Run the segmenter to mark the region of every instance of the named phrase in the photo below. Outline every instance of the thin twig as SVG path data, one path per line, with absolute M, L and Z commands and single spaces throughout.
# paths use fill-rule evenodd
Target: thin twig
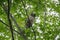
M 22 1 L 24 0 L 21 0 L 22 3 L 27 16 L 28 17 L 29 17 L 27 13 L 27 9 L 25 7 L 27 6 L 24 4 L 27 4 Z

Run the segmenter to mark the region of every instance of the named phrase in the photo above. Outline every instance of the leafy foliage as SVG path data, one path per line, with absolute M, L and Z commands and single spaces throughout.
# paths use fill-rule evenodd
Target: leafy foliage
M 29 40 L 34 40 L 35 39 L 34 36 L 35 36 L 33 32 L 32 28 L 29 28 L 25 29 L 25 24 L 26 18 L 29 16 L 26 16 L 31 14 L 31 12 L 35 12 L 36 13 L 36 17 L 35 21 L 33 25 L 34 30 L 36 34 L 36 40 L 56 40 L 54 39 L 60 40 L 60 5 L 60 0 L 55 1 L 53 0 L 12 0 L 10 12 L 16 20 L 17 24 L 19 25 L 22 30 L 24 30 L 24 32 L 26 36 L 26 38 L 27 36 Z M 10 40 L 11 39 L 11 35 L 9 27 L 8 27 L 5 25 L 0 21 L 0 40 Z M 2 3 L 6 3 L 7 6 L 7 3 L 8 5 L 7 0 L 0 0 L 0 5 L 1 3 L 0 8 L 0 20 L 1 20 L 7 24 L 8 26 L 8 22 L 6 13 L 3 8 L 2 5 Z M 24 40 L 24 38 L 20 35 L 18 33 L 14 32 L 14 39 L 17 40 Z M 14 29 L 18 31 L 19 32 L 21 32 L 17 30 L 19 29 L 17 28 L 15 23 L 13 22 L 12 18 L 10 18 L 12 22 L 13 28 Z M 57 37 L 58 34 L 59 37 L 57 38 Z

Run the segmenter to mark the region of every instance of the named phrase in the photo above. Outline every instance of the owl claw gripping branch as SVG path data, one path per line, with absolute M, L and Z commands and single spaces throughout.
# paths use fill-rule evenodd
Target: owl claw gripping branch
M 33 22 L 34 24 L 34 18 L 35 20 L 36 14 L 35 13 L 31 13 L 27 19 L 26 22 L 26 28 L 28 28 L 32 27 Z

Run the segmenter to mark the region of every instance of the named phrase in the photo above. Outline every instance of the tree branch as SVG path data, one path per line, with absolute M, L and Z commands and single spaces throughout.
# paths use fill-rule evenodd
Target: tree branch
M 7 26 L 7 29 L 10 29 L 8 28 L 9 26 L 9 25 L 5 23 L 1 20 L 0 21 L 0 22 Z M 19 32 L 14 29 L 12 30 L 14 31 L 19 34 L 21 34 Z
M 27 40 L 29 39 L 25 36 L 27 35 L 23 35 L 26 34 L 24 32 L 17 23 L 15 19 L 12 15 L 11 12 L 9 16 L 12 18 L 12 19 L 16 25 L 16 26 L 18 29 L 20 33 L 20 35 L 25 39 L 23 40 Z M 8 12 L 6 5 L 2 3 L 2 7 L 6 13 L 8 13 L 7 10 Z
M 36 40 L 36 33 L 33 28 L 32 26 L 32 28 L 35 38 L 34 36 L 34 40 Z M 24 8 L 26 7 L 24 2 L 22 1 L 24 0 L 21 0 L 22 4 L 23 4 Z M 27 13 L 27 9 L 24 9 L 26 12 L 27 17 L 29 17 Z
M 7 16 L 9 24 L 9 25 L 11 32 L 12 36 L 12 40 L 14 40 L 14 36 L 13 32 L 12 23 L 10 19 L 10 15 L 9 17 L 10 13 L 10 9 L 11 5 L 11 0 L 8 0 L 8 11 Z
M 33 38 L 36 40 L 36 33 L 33 28 L 32 26 L 32 28 L 33 32 L 35 37 Z M 25 8 L 25 2 L 24 4 L 23 0 L 21 0 L 22 3 L 24 7 Z M 27 15 L 27 9 L 23 9 L 26 11 L 27 18 L 28 16 L 29 18 L 28 13 Z

